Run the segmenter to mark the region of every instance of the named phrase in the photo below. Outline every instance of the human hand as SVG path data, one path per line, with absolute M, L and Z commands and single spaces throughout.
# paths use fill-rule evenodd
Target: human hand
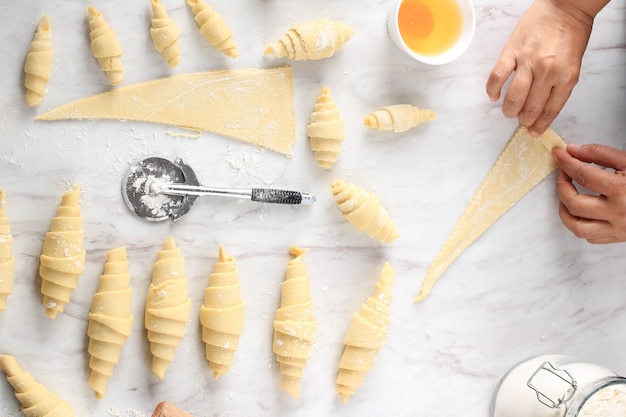
M 555 148 L 553 154 L 560 167 L 557 183 L 557 189 L 560 201 L 559 214 L 565 226 L 578 237 L 586 239 L 589 243 L 613 243 L 626 241 L 626 152 L 605 146 L 595 144 L 582 146 L 570 144 L 566 150 Z M 573 183 L 578 184 L 598 194 L 594 195 L 579 192 Z
M 504 98 L 502 108 L 504 115 L 511 118 L 517 117 L 520 124 L 528 128 L 531 136 L 538 136 L 546 130 L 564 106 L 578 80 L 583 55 L 586 49 L 591 32 L 594 16 L 587 10 L 572 6 L 569 1 L 543 0 L 536 0 L 521 18 L 505 46 L 488 79 L 486 87 L 487 93 L 493 102 L 499 99 L 504 85 L 514 71 L 512 79 Z M 589 4 L 595 2 L 587 0 Z

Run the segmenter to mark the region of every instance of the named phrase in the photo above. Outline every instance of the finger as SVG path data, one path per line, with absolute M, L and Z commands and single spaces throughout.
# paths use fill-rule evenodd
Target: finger
M 597 144 L 583 145 L 578 145 L 570 144 L 567 148 L 569 154 L 578 159 L 585 162 L 598 164 L 599 165 L 617 170 L 626 170 L 626 152 L 606 146 Z
M 586 194 L 580 194 L 573 184 L 571 179 L 560 169 L 557 181 L 557 192 L 560 200 L 570 214 L 574 216 L 579 217 L 596 220 L 608 220 L 609 216 L 605 215 L 606 209 L 606 198 L 602 196 L 593 196 Z
M 600 220 L 592 220 L 575 216 L 570 213 L 562 203 L 559 206 L 559 215 L 563 223 L 576 237 L 588 240 L 600 240 L 614 237 L 614 229 L 608 222 Z
M 526 101 L 533 81 L 533 73 L 527 68 L 518 66 L 516 70 L 503 102 L 502 110 L 505 116 L 511 118 L 518 116 Z
M 608 172 L 601 168 L 589 165 L 581 160 L 577 159 L 561 149 L 554 148 L 553 154 L 561 169 L 574 181 L 584 187 L 601 194 L 608 195 L 614 187 L 613 184 L 616 178 L 615 174 Z
M 502 88 L 516 67 L 516 60 L 514 55 L 503 52 L 491 71 L 486 86 L 486 92 L 492 101 L 497 101 L 500 96 Z
M 518 118 L 520 124 L 526 127 L 530 127 L 534 125 L 539 118 L 543 113 L 547 102 L 551 94 L 552 87 L 552 83 L 544 77 L 540 78 L 535 77 L 533 80 L 528 95 L 520 112 Z
M 532 125 L 529 126 L 529 131 L 532 136 L 538 136 L 545 132 L 558 115 L 571 95 L 572 88 L 570 88 L 563 86 L 556 86 L 551 89 L 551 91 L 542 111 Z

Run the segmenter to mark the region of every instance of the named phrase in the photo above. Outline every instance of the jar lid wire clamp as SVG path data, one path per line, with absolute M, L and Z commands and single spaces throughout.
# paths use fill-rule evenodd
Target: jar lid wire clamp
M 574 394 L 578 389 L 578 383 L 567 370 L 557 368 L 548 361 L 545 361 L 536 369 L 527 381 L 527 386 L 536 392 L 536 395 L 539 402 L 550 408 L 555 409 L 559 408 L 563 405 L 567 411 L 567 402 L 570 401 Z M 546 372 L 555 376 L 561 381 L 569 385 L 569 386 L 562 396 L 555 400 L 551 398 L 540 390 L 542 389 L 536 385 L 535 380 L 542 371 Z

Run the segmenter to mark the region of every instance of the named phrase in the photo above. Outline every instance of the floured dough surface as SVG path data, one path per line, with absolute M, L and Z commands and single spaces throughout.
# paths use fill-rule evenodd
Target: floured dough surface
M 89 119 L 108 119 L 152 122 L 211 132 L 236 139 L 291 156 L 295 135 L 295 121 L 292 68 L 285 66 L 271 69 L 219 70 L 173 76 L 117 89 L 76 101 L 51 110 L 39 116 L 36 120 Z

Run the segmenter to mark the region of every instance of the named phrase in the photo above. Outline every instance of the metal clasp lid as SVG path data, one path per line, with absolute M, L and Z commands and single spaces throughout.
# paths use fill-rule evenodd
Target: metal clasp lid
M 527 386 L 535 391 L 538 401 L 550 408 L 555 409 L 564 406 L 567 411 L 567 403 L 572 397 L 578 388 L 577 382 L 567 370 L 554 367 L 549 361 L 545 361 L 536 369 L 527 382 Z M 570 386 L 560 398 L 554 400 L 542 392 L 540 387 L 537 387 L 533 380 L 543 371 L 553 375 L 559 378 L 559 380 L 564 382 Z

